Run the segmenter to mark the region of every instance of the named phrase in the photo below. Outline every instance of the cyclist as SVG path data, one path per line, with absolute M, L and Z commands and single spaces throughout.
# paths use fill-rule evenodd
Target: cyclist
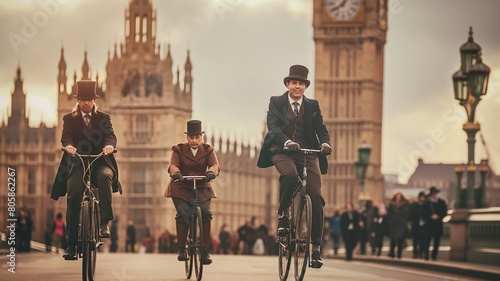
M 101 215 L 100 235 L 104 238 L 109 238 L 110 234 L 107 222 L 113 219 L 113 213 L 111 205 L 112 192 L 121 192 L 121 186 L 118 180 L 118 169 L 113 153 L 117 140 L 108 114 L 97 110 L 95 101 L 98 96 L 96 90 L 96 82 L 89 80 L 77 81 L 75 89 L 77 102 L 71 113 L 64 115 L 61 143 L 65 150 L 54 183 L 51 193 L 51 198 L 55 200 L 67 194 L 67 202 L 66 223 L 68 239 L 68 247 L 63 257 L 67 260 L 75 259 L 75 249 L 78 239 L 78 230 L 80 206 L 85 186 L 83 179 L 83 168 L 79 157 L 71 157 L 78 153 L 83 155 L 104 153 L 106 156 L 95 161 L 92 167 L 91 181 L 98 187 L 99 192 Z
M 177 144 L 172 147 L 172 154 L 168 171 L 172 179 L 169 183 L 165 196 L 172 198 L 176 211 L 176 224 L 178 247 L 178 261 L 186 261 L 188 258 L 184 246 L 186 242 L 190 219 L 191 209 L 190 201 L 194 199 L 194 194 L 192 190 L 192 183 L 180 181 L 183 175 L 188 176 L 204 176 L 208 177 L 206 182 L 197 183 L 197 192 L 202 214 L 204 243 L 205 249 L 202 249 L 202 263 L 207 265 L 212 263 L 212 259 L 208 253 L 212 215 L 210 208 L 211 199 L 216 197 L 210 181 L 214 179 L 218 175 L 220 170 L 218 160 L 213 146 L 203 143 L 203 132 L 200 120 L 191 120 L 187 122 L 187 139 L 186 143 Z
M 303 158 L 298 152 L 302 148 L 312 148 L 321 150 L 321 156 L 312 154 L 307 156 L 307 165 L 308 173 L 307 192 L 312 202 L 312 233 L 311 238 L 313 247 L 312 260 L 312 268 L 320 268 L 323 264 L 320 254 L 320 246 L 322 242 L 323 224 L 324 219 L 323 210 L 325 202 L 321 194 L 321 174 L 326 174 L 327 164 L 326 155 L 331 155 L 330 138 L 322 117 L 318 101 L 304 97 L 304 93 L 310 82 L 307 78 L 309 70 L 303 65 L 292 65 L 289 70 L 289 75 L 284 78 L 284 84 L 289 90 L 282 95 L 271 97 L 267 116 L 268 132 L 264 139 L 257 164 L 258 167 L 264 168 L 274 165 L 279 173 L 280 187 L 279 194 L 280 202 L 278 210 L 278 227 L 277 231 L 279 236 L 287 236 L 289 229 L 289 220 L 285 211 L 290 206 L 294 188 L 297 182 L 298 169 L 302 164 Z M 282 150 L 285 146 L 289 150 Z

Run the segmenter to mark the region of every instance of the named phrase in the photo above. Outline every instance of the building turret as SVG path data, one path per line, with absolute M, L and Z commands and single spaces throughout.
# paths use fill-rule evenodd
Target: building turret
M 192 89 L 192 77 L 191 73 L 192 69 L 192 65 L 190 59 L 190 52 L 188 49 L 187 54 L 187 58 L 185 63 L 185 67 L 184 86 L 184 92 L 187 93 L 191 93 Z
M 85 49 L 84 56 L 84 61 L 82 67 L 82 76 L 81 80 L 90 80 L 90 70 L 87 58 L 87 52 Z
M 64 56 L 64 49 L 65 48 L 61 47 L 61 54 L 60 59 L 58 65 L 58 75 L 57 79 L 58 83 L 58 94 L 67 94 L 67 85 L 66 87 L 67 82 L 67 78 L 66 73 L 67 65 Z

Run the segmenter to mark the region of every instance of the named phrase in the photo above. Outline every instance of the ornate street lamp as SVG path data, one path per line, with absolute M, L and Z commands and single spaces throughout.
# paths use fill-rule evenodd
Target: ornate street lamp
M 476 167 L 474 161 L 474 155 L 475 135 L 480 129 L 480 124 L 475 121 L 475 114 L 476 108 L 482 96 L 486 94 L 487 90 L 490 68 L 482 62 L 481 55 L 481 48 L 473 39 L 472 27 L 470 27 L 468 41 L 460 47 L 461 61 L 461 68 L 452 75 L 453 84 L 455 98 L 459 101 L 460 105 L 464 106 L 467 116 L 467 122 L 462 126 L 467 135 L 468 149 L 467 176 L 466 202 L 462 202 L 461 192 L 463 192 L 460 184 L 463 171 L 457 170 L 457 186 L 456 203 L 456 207 L 465 207 L 470 208 L 481 207 L 484 203 L 476 204 L 474 193 Z M 485 193 L 485 187 L 481 187 L 481 193 Z
M 370 199 L 369 195 L 365 193 L 365 185 L 366 171 L 369 164 L 370 157 L 371 151 L 371 146 L 364 141 L 358 148 L 358 162 L 355 163 L 355 168 L 356 176 L 360 183 L 360 190 L 358 198 L 359 204 L 359 208 L 362 208 L 364 202 Z

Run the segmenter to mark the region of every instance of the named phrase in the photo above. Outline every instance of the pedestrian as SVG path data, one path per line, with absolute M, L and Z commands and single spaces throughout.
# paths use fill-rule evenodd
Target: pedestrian
M 111 242 L 110 246 L 109 251 L 113 253 L 113 252 L 117 252 L 118 248 L 118 220 L 116 217 L 115 219 L 111 221 L 110 234 L 110 238 Z
M 158 247 L 159 253 L 166 253 L 170 252 L 171 243 L 170 238 L 170 234 L 168 230 L 166 230 L 159 236 L 158 243 L 159 244 Z
M 220 247 L 220 253 L 225 254 L 229 254 L 230 243 L 230 239 L 231 239 L 227 224 L 223 224 L 221 227 L 219 235 Z
M 389 233 L 390 241 L 390 251 L 388 255 L 389 257 L 393 258 L 396 256 L 395 251 L 396 246 L 397 248 L 397 258 L 401 258 L 405 240 L 408 234 L 409 206 L 409 202 L 404 196 L 401 192 L 396 192 L 390 201 L 388 212 Z
M 18 252 L 27 252 L 31 251 L 31 239 L 33 224 L 31 215 L 26 206 L 20 208 L 19 213 L 17 217 L 16 230 L 15 229 L 16 235 L 16 248 Z
M 240 255 L 243 254 L 248 254 L 250 253 L 250 249 L 248 249 L 247 244 L 247 239 L 248 235 L 251 230 L 250 223 L 250 221 L 247 221 L 237 229 L 238 237 L 238 252 Z
M 191 213 L 191 201 L 195 199 L 192 187 L 194 183 L 190 182 L 182 181 L 183 175 L 201 176 L 205 176 L 206 180 L 197 182 L 197 197 L 202 214 L 202 228 L 203 236 L 207 239 L 204 244 L 205 248 L 201 249 L 202 263 L 206 265 L 211 264 L 212 260 L 209 254 L 209 243 L 211 235 L 211 226 L 212 214 L 210 210 L 211 199 L 216 197 L 211 181 L 215 179 L 219 174 L 220 169 L 218 160 L 213 145 L 203 143 L 203 137 L 202 122 L 199 120 L 191 120 L 187 122 L 186 142 L 177 144 L 172 146 L 172 153 L 168 172 L 171 176 L 171 180 L 168 185 L 164 196 L 172 198 L 176 211 L 176 223 L 178 247 L 178 261 L 186 261 L 188 258 L 185 248 Z
M 74 157 L 76 153 L 87 155 L 103 153 L 104 156 L 93 162 L 91 179 L 93 184 L 98 187 L 98 193 L 101 216 L 99 231 L 101 238 L 110 238 L 110 233 L 108 222 L 114 218 L 112 207 L 112 192 L 122 192 L 121 185 L 118 179 L 118 167 L 113 152 L 117 144 L 117 139 L 111 121 L 110 115 L 99 110 L 95 101 L 98 97 L 96 89 L 96 82 L 89 80 L 76 81 L 76 95 L 77 103 L 70 113 L 63 116 L 63 125 L 61 143 L 65 152 L 62 157 L 51 193 L 51 198 L 56 200 L 67 194 L 67 201 L 66 224 L 68 236 L 68 246 L 63 256 L 64 260 L 76 260 L 76 248 L 78 240 L 78 232 L 81 202 L 86 187 L 83 179 L 84 169 L 79 157 Z
M 325 203 L 321 193 L 321 174 L 327 174 L 328 162 L 326 156 L 331 154 L 330 137 L 322 116 L 318 101 L 305 97 L 304 93 L 310 82 L 307 78 L 309 70 L 303 65 L 292 65 L 289 70 L 289 75 L 283 81 L 288 91 L 280 96 L 272 96 L 269 103 L 269 109 L 267 115 L 267 124 L 268 132 L 264 139 L 257 163 L 258 167 L 263 168 L 274 166 L 280 174 L 279 180 L 280 184 L 279 190 L 278 225 L 277 232 L 279 236 L 287 236 L 289 231 L 290 222 L 286 211 L 291 203 L 294 190 L 297 183 L 298 171 L 297 167 L 303 166 L 303 155 L 299 153 L 301 148 L 307 148 L 321 150 L 320 155 L 312 154 L 307 156 L 306 166 L 308 170 L 307 185 L 307 192 L 312 202 L 312 218 L 311 241 L 312 246 L 311 263 L 311 268 L 321 268 L 323 264 L 320 251 L 323 235 L 324 217 L 323 210 Z
M 422 191 L 418 193 L 416 202 L 411 203 L 410 208 L 410 219 L 412 226 L 412 230 L 413 254 L 413 258 L 423 258 L 425 254 L 426 250 L 426 242 L 429 236 L 429 220 L 431 215 L 430 212 L 430 205 L 426 201 L 426 193 Z M 428 254 L 427 257 L 428 260 Z
M 346 262 L 352 260 L 353 256 L 353 251 L 356 246 L 358 242 L 358 239 L 360 227 L 360 215 L 354 208 L 354 203 L 350 202 L 346 204 L 346 210 L 341 216 L 340 222 L 341 226 L 341 234 L 344 242 L 346 253 L 345 258 Z
M 376 212 L 371 231 L 371 237 L 374 237 L 375 243 L 375 254 L 380 257 L 383 246 L 383 241 L 385 236 L 388 235 L 389 229 L 387 217 L 387 210 L 385 204 L 382 202 L 377 205 L 377 212 Z
M 425 246 L 425 257 L 427 261 L 429 253 L 429 247 L 432 239 L 433 243 L 433 248 L 431 256 L 432 260 L 436 260 L 438 255 L 440 244 L 441 238 L 443 234 L 443 219 L 447 214 L 447 206 L 446 201 L 438 197 L 440 190 L 433 186 L 430 189 L 428 196 L 428 202 L 431 214 L 429 222 L 429 237 Z
M 135 253 L 136 236 L 136 232 L 135 227 L 131 219 L 127 222 L 126 235 L 126 252 L 130 252 Z
M 334 255 L 337 255 L 340 244 L 341 228 L 340 219 L 341 219 L 340 215 L 339 210 L 335 210 L 334 214 L 333 215 L 330 219 L 330 226 L 331 230 L 330 234 L 332 238 L 333 242 L 333 245 Z
M 153 253 L 156 240 L 150 231 L 149 227 L 146 227 L 146 231 L 145 235 L 142 240 L 142 244 L 145 249 L 145 252 L 148 253 Z
M 360 250 L 361 255 L 365 255 L 366 253 L 366 244 L 368 241 L 372 249 L 372 255 L 374 251 L 372 240 L 370 237 L 368 229 L 370 229 L 372 226 L 374 215 L 373 201 L 372 200 L 368 200 L 365 202 L 365 206 L 363 210 L 360 215 L 360 232 L 359 236 Z
M 63 214 L 59 212 L 56 216 L 55 221 L 54 219 L 51 233 L 52 231 L 52 238 L 53 244 L 56 248 L 56 253 L 59 253 L 59 249 L 63 249 L 63 237 L 66 235 L 65 230 L 66 226 L 64 221 L 63 218 Z

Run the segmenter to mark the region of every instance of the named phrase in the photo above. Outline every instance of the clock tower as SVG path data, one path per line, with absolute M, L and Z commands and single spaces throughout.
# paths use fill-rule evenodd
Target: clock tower
M 333 152 L 329 159 L 329 172 L 323 178 L 323 195 L 327 203 L 325 211 L 330 215 L 334 209 L 344 207 L 347 202 L 354 202 L 356 206 L 362 200 L 371 199 L 376 203 L 385 199 L 383 178 L 381 172 L 381 152 L 384 52 L 387 28 L 387 0 L 314 0 L 313 22 L 315 46 L 315 98 L 320 102 L 325 123 L 330 133 Z M 355 164 L 358 160 L 358 149 L 361 144 L 371 146 L 371 155 L 366 173 L 365 192 L 361 193 L 361 186 L 356 177 Z

